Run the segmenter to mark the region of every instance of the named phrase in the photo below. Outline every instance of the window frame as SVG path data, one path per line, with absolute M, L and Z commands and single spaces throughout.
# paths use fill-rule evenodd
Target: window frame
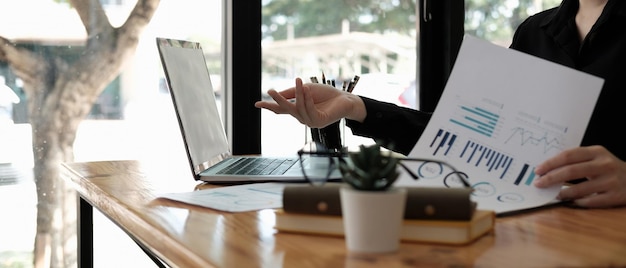
M 419 4 L 417 9 L 419 21 L 419 64 L 420 67 L 428 66 L 428 68 L 417 68 L 419 73 L 419 106 L 420 110 L 428 112 L 433 112 L 445 87 L 447 81 L 457 56 L 462 40 L 464 33 L 464 26 L 465 14 L 464 5 L 465 1 L 451 0 L 419 0 Z
M 261 99 L 261 17 L 262 1 L 236 0 L 223 0 L 224 28 L 222 47 L 223 66 L 222 70 L 224 101 L 223 109 L 225 127 L 231 148 L 232 154 L 261 154 L 261 111 L 252 104 Z

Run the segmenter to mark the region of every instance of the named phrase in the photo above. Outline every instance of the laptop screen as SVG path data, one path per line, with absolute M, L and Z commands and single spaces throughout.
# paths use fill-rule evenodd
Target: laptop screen
M 177 115 L 187 152 L 196 175 L 200 172 L 230 155 L 227 138 L 222 124 L 209 74 L 202 49 L 198 43 L 186 41 L 157 38 L 157 44 L 166 78 Z

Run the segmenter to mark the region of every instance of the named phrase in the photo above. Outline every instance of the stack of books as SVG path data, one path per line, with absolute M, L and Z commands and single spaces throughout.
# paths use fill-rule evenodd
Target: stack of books
M 406 242 L 422 242 L 461 245 L 470 243 L 487 234 L 493 233 L 495 222 L 495 212 L 488 210 L 477 210 L 474 202 L 470 201 L 469 190 L 458 188 L 407 188 L 408 192 L 404 223 L 401 232 L 401 239 Z M 275 210 L 276 219 L 275 228 L 280 232 L 286 232 L 319 235 L 344 236 L 344 230 L 339 193 L 339 185 L 328 185 L 323 187 L 297 186 L 285 187 L 283 194 L 283 208 Z

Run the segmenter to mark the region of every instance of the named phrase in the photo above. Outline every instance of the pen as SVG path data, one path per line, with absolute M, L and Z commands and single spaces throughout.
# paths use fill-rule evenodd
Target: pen
M 358 82 L 360 78 L 358 75 L 355 75 L 354 79 L 350 83 L 347 90 L 349 93 L 353 93 L 351 92 L 355 89 L 354 88 Z

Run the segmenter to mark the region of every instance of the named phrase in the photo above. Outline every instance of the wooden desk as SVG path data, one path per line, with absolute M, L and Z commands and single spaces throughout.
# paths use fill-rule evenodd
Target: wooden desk
M 347 252 L 343 238 L 277 233 L 273 228 L 274 215 L 272 210 L 243 213 L 226 213 L 155 198 L 160 193 L 194 190 L 199 184 L 191 179 L 190 171 L 183 169 L 169 170 L 132 161 L 114 161 L 65 164 L 63 177 L 75 187 L 82 200 L 83 225 L 79 226 L 82 236 L 82 264 L 90 264 L 90 206 L 95 207 L 117 224 L 148 251 L 169 265 L 177 267 L 374 267 L 473 266 L 488 267 L 617 266 L 626 266 L 626 208 L 589 210 L 558 207 L 497 219 L 495 234 L 486 236 L 467 246 L 449 246 L 413 243 L 403 243 L 396 254 L 362 255 Z

